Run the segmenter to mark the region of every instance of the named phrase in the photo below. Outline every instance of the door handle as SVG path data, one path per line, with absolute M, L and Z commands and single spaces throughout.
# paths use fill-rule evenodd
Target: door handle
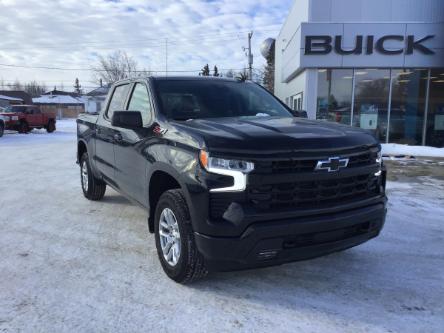
M 123 139 L 122 135 L 120 133 L 116 133 L 115 135 L 114 133 L 114 140 L 117 142 L 121 142 Z

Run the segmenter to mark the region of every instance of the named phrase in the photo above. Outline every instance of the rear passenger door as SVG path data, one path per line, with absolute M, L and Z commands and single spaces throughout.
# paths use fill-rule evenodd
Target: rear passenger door
M 118 130 L 111 125 L 111 121 L 114 111 L 121 111 L 125 109 L 127 99 L 130 87 L 130 83 L 128 83 L 115 86 L 110 99 L 109 100 L 106 109 L 98 118 L 96 126 L 95 140 L 96 144 L 96 152 L 94 157 L 94 161 L 97 169 L 98 169 L 105 180 L 110 184 L 114 186 L 117 186 L 115 179 L 115 165 L 114 144 L 118 134 Z
M 135 200 L 145 206 L 148 200 L 146 172 L 146 168 L 148 161 L 145 155 L 146 149 L 150 144 L 150 137 L 153 137 L 151 126 L 153 120 L 152 103 L 148 87 L 144 81 L 133 83 L 129 100 L 125 109 L 129 111 L 137 111 L 141 112 L 144 128 L 136 130 L 119 128 L 119 140 L 115 142 L 116 176 L 116 180 L 120 189 Z

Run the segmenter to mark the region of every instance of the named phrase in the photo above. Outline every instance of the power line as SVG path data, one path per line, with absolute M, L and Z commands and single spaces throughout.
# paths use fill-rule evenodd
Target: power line
M 67 71 L 92 71 L 105 72 L 108 71 L 104 69 L 82 68 L 65 68 L 61 67 L 41 66 L 16 65 L 12 64 L 4 64 L 0 63 L 0 66 L 7 67 L 17 68 L 34 69 L 56 70 Z M 185 73 L 200 72 L 202 69 L 190 70 L 153 70 L 137 70 L 132 72 L 137 73 Z M 239 69 L 228 68 L 220 70 L 243 70 Z
M 46 45 L 38 45 L 37 49 L 64 49 L 82 46 L 93 46 L 97 49 L 114 49 L 119 46 L 123 48 L 143 48 L 164 46 L 160 37 L 155 39 L 146 39 L 121 42 L 94 42 L 74 43 L 70 42 L 69 45 L 60 45 L 56 46 Z M 197 35 L 201 37 L 172 39 L 168 38 L 170 44 L 178 45 L 184 43 L 197 42 L 201 43 L 206 42 L 217 42 L 237 40 L 237 36 L 245 31 L 236 31 L 216 34 L 207 34 Z M 19 47 L 0 47 L 1 50 L 24 50 L 22 49 L 30 50 L 30 45 L 21 48 Z M 279 31 L 279 29 L 256 29 L 256 31 L 263 32 Z M 235 38 L 226 39 L 229 37 L 221 38 L 217 38 L 231 35 L 236 35 Z M 114 46 L 100 47 L 96 45 L 112 45 Z M 214 36 L 210 38 L 201 38 L 206 36 Z

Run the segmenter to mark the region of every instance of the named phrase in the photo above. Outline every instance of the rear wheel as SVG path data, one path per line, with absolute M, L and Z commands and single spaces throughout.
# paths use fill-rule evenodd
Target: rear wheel
M 30 130 L 27 122 L 23 121 L 22 121 L 19 126 L 19 133 L 28 133 Z
M 0 122 L 0 136 L 1 138 L 4 134 L 4 123 L 2 122 Z
M 188 208 L 181 190 L 176 189 L 167 191 L 160 197 L 156 210 L 155 219 L 155 233 L 156 245 L 159 258 L 164 271 L 172 280 L 183 284 L 192 282 L 206 276 L 207 272 L 205 267 L 203 258 L 196 247 Z
M 88 154 L 84 153 L 82 156 L 80 163 L 80 174 L 82 190 L 85 197 L 90 200 L 96 201 L 101 200 L 104 196 L 106 189 L 106 184 L 101 180 L 97 178 L 93 175 L 89 161 Z
M 54 132 L 56 129 L 55 123 L 54 120 L 49 120 L 49 121 L 46 127 L 47 132 L 50 133 Z

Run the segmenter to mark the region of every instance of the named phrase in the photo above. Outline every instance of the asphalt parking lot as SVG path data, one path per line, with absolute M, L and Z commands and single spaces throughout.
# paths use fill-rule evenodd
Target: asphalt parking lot
M 109 188 L 103 202 L 90 202 L 82 197 L 78 167 L 75 163 L 75 128 L 72 122 L 61 122 L 58 131 L 52 135 L 38 130 L 28 135 L 10 134 L 0 139 L 0 279 L 0 332 L 223 332 L 228 331 L 253 332 L 442 332 L 444 326 L 444 167 L 439 160 L 407 162 L 389 161 L 389 210 L 385 228 L 380 237 L 354 249 L 313 260 L 264 269 L 210 275 L 207 279 L 189 286 L 178 285 L 165 276 L 158 261 L 153 236 L 147 233 L 146 213 Z

